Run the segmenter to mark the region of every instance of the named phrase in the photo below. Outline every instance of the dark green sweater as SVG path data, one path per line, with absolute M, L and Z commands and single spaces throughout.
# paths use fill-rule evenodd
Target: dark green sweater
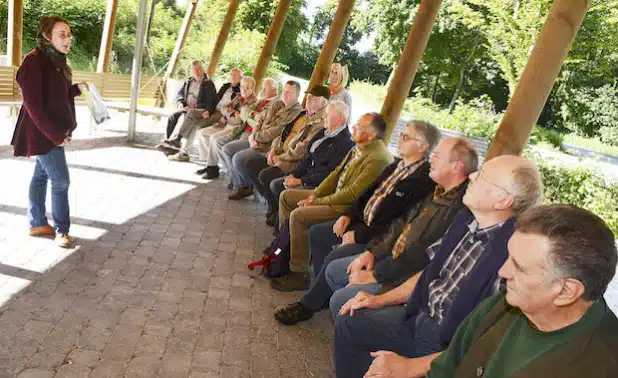
M 461 378 L 476 377 L 505 378 L 509 377 L 534 378 L 618 377 L 618 321 L 603 300 L 596 302 L 578 322 L 555 332 L 541 332 L 533 328 L 526 317 L 519 310 L 508 305 L 501 294 L 487 299 L 460 325 L 448 349 L 439 357 L 433 361 L 428 378 Z

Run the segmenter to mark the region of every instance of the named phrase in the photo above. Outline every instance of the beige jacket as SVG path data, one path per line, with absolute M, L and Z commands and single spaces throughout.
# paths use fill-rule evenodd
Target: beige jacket
M 234 126 L 233 133 L 244 130 L 244 124 L 247 118 L 255 108 L 257 104 L 257 97 L 254 95 L 250 95 L 247 99 L 243 99 L 241 96 L 237 96 L 227 107 L 229 107 L 231 111 L 240 111 L 240 117 L 232 117 L 227 120 L 227 125 Z
M 284 127 L 292 120 L 303 110 L 301 105 L 298 102 L 292 105 L 286 106 L 282 100 L 277 100 L 269 109 L 265 117 L 259 120 L 253 129 L 251 136 L 258 144 L 258 151 L 267 152 L 270 148 L 272 142 L 276 137 L 280 135 Z
M 288 150 L 284 151 L 283 147 L 289 133 L 298 117 L 297 117 L 285 126 L 282 132 L 272 143 L 271 148 L 277 156 L 278 160 L 274 166 L 278 167 L 285 172 L 289 172 L 295 169 L 296 163 L 306 157 L 310 142 L 315 135 L 323 128 L 325 111 L 326 110 L 322 109 L 307 120 L 305 127 L 292 137 L 288 144 Z

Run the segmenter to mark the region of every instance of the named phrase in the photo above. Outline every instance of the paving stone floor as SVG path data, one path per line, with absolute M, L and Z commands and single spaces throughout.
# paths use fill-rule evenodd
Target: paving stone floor
M 10 119 L 0 119 L 0 170 L 4 182 L 0 187 L 0 376 L 15 377 L 291 377 L 332 377 L 331 352 L 332 323 L 326 310 L 297 328 L 278 326 L 271 315 L 276 306 L 294 301 L 299 295 L 273 292 L 265 279 L 250 279 L 246 266 L 270 240 L 270 229 L 263 224 L 264 206 L 253 200 L 227 201 L 226 179 L 206 182 L 194 175 L 195 164 L 170 162 L 151 148 L 164 129 L 164 123 L 139 116 L 138 142 L 132 146 L 125 143 L 126 114 L 113 113 L 114 122 L 92 129 L 84 109 L 79 109 L 76 141 L 66 149 L 71 177 L 70 199 L 75 247 L 67 250 L 55 247 L 50 239 L 32 238 L 26 235 L 27 190 L 33 168 L 33 159 L 12 159 L 9 141 L 13 128 Z M 616 310 L 618 296 L 615 284 L 606 296 Z
M 0 376 L 17 377 L 327 377 L 333 376 L 330 362 L 332 323 L 325 310 L 301 327 L 279 327 L 271 315 L 276 306 L 294 301 L 299 294 L 273 293 L 265 279 L 250 279 L 247 265 L 269 241 L 271 229 L 263 224 L 264 206 L 251 199 L 238 202 L 227 201 L 226 179 L 206 182 L 194 175 L 195 164 L 170 162 L 148 146 L 161 136 L 161 121 L 138 135 L 138 145 L 125 145 L 123 133 L 126 123 L 120 122 L 91 131 L 86 121 L 76 134 L 77 139 L 67 151 L 71 177 L 70 199 L 74 248 L 66 250 L 55 247 L 51 239 L 27 237 L 26 209 L 28 184 L 33 168 L 33 159 L 13 159 L 9 145 L 11 127 L 1 127 L 0 168 L 4 182 L 0 187 Z M 140 117 L 141 124 L 154 122 Z

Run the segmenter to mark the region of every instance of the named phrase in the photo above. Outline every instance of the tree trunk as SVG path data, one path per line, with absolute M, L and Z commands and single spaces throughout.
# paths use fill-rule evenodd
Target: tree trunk
M 479 43 L 479 38 L 477 37 L 471 50 L 469 54 L 462 64 L 459 75 L 459 79 L 457 87 L 449 105 L 449 114 L 451 114 L 454 110 L 458 99 L 462 91 L 465 84 L 465 80 L 468 67 L 471 62 L 478 47 Z

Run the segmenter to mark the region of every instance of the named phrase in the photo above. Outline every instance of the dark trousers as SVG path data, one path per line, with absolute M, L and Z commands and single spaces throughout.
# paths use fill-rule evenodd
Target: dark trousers
M 171 136 L 181 116 L 187 112 L 184 111 L 178 111 L 171 115 L 168 119 L 168 121 L 166 129 L 166 139 L 169 139 Z
M 257 189 L 260 194 L 267 200 L 269 212 L 274 212 L 278 213 L 278 206 L 279 196 L 271 191 L 271 183 L 277 179 L 285 176 L 285 172 L 283 172 L 280 168 L 276 167 L 268 167 L 263 169 L 259 172 L 258 177 L 259 185 L 254 184 L 254 189 Z
M 418 358 L 442 351 L 446 348 L 439 339 L 440 328 L 438 323 L 425 312 L 421 312 L 417 317 L 404 320 L 405 306 L 390 306 L 375 310 L 359 310 L 352 316 L 346 315 L 337 317 L 335 327 L 335 365 L 337 378 L 354 378 L 363 377 L 374 359 L 369 354 L 374 351 L 383 350 L 391 351 L 408 358 Z
M 309 236 L 312 260 L 311 264 L 315 275 L 310 287 L 300 300 L 303 305 L 315 311 L 319 310 L 328 302 L 333 293 L 325 277 L 326 268 L 331 261 L 344 257 L 355 255 L 361 253 L 366 249 L 366 245 L 362 244 L 353 244 L 347 245 L 337 248 L 335 246 L 341 243 L 341 239 L 334 235 L 332 231 L 334 221 L 319 224 L 311 227 L 309 231 Z

